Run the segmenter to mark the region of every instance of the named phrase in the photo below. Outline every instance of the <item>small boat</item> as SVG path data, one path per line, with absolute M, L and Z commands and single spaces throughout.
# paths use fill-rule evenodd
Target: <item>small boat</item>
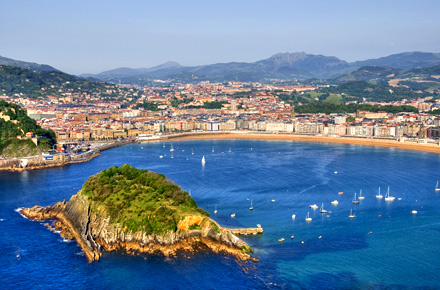
M 291 235 L 291 239 L 294 239 L 294 235 Z
M 231 216 L 231 218 L 234 218 L 236 216 L 235 213 L 232 213 Z
M 229 148 L 229 153 L 231 153 L 231 148 Z
M 412 210 L 411 213 L 413 214 L 417 214 L 417 210 Z
M 435 188 L 436 193 L 438 191 L 440 191 L 439 182 L 438 180 Z
M 339 171 L 334 171 L 334 174 L 337 174 L 338 172 Z
M 310 205 L 308 206 L 313 209 L 317 209 L 319 207 L 315 204 Z
M 343 192 L 338 192 L 339 195 L 343 195 Z
M 335 200 L 331 202 L 331 204 L 336 205 L 338 205 L 338 201 L 336 200 Z
M 292 219 L 295 219 L 296 217 L 296 215 L 294 213 L 292 216 Z
M 282 242 L 286 239 L 282 238 L 281 238 L 277 241 Z
M 171 150 L 171 152 L 174 151 L 173 145 L 171 144 L 170 152 Z
M 215 205 L 214 215 L 215 214 L 217 214 L 217 206 Z
M 252 210 L 253 210 L 253 203 L 251 199 L 250 203 L 251 201 L 251 205 L 249 209 Z
M 351 218 L 355 218 L 355 216 L 352 211 L 352 209 L 350 209 L 350 215 L 347 217 Z
M 163 155 L 160 155 L 159 158 L 163 158 Z
M 275 202 L 275 199 L 270 200 L 273 202 Z
M 320 213 L 327 213 L 328 211 L 323 208 L 323 202 L 320 209 Z
M 379 199 L 383 198 L 383 194 L 382 196 L 380 192 L 380 188 L 379 186 L 378 193 L 376 196 L 376 198 L 380 198 Z
M 362 190 L 361 188 L 360 193 L 358 197 L 359 200 L 362 200 L 366 197 L 362 196 Z
M 306 217 L 305 220 L 306 221 L 312 221 L 312 219 L 309 215 L 309 212 L 308 212 Z
M 359 200 L 357 200 L 356 196 L 356 192 L 354 195 L 354 199 L 352 201 L 353 204 L 359 204 Z
M 192 155 L 194 155 L 194 150 L 192 148 Z
M 204 155 L 201 161 L 202 164 L 204 165 L 206 162 Z
M 395 197 L 391 196 L 390 197 L 389 190 L 389 185 L 388 188 L 385 198 L 385 201 L 394 201 L 395 199 Z
M 214 152 L 214 147 L 212 147 L 212 152 Z

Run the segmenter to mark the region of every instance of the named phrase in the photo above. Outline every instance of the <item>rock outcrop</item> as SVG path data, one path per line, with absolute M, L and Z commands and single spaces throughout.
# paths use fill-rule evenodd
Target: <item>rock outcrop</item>
M 179 250 L 193 252 L 199 249 L 207 248 L 217 253 L 225 253 L 233 255 L 241 260 L 248 260 L 250 257 L 248 253 L 250 249 L 248 245 L 235 236 L 228 230 L 220 226 L 213 220 L 208 217 L 200 215 L 189 215 L 182 218 L 179 223 L 175 232 L 169 231 L 164 234 L 147 234 L 141 231 L 132 232 L 118 223 L 112 223 L 109 217 L 105 216 L 105 211 L 99 208 L 92 208 L 89 198 L 80 192 L 67 201 L 59 202 L 52 206 L 46 207 L 37 206 L 21 210 L 22 214 L 33 220 L 39 220 L 53 219 L 57 221 L 55 225 L 63 237 L 76 240 L 79 244 L 90 262 L 97 260 L 101 257 L 103 250 L 108 251 L 123 249 L 128 253 L 161 253 L 166 256 L 176 256 Z

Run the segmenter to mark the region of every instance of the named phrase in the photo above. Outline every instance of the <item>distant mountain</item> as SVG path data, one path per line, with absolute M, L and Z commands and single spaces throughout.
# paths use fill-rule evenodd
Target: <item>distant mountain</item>
M 48 65 L 28 62 L 16 60 L 0 56 L 0 65 L 7 65 L 17 67 L 24 69 L 36 71 L 60 71 Z
M 376 59 L 371 59 L 363 61 L 357 61 L 350 64 L 353 67 L 373 66 L 371 65 L 380 66 L 384 66 L 393 68 L 406 69 L 414 68 L 419 67 L 429 67 L 434 66 L 440 64 L 440 53 L 413 52 L 403 52 L 405 53 L 394 54 L 389 56 L 383 57 Z
M 343 83 L 353 81 L 365 81 L 384 80 L 388 81 L 394 79 L 408 79 L 417 78 L 417 80 L 432 80 L 437 82 L 437 80 L 433 78 L 433 75 L 440 75 L 440 65 L 429 67 L 420 67 L 408 69 L 390 68 L 391 67 L 377 66 L 371 65 L 369 66 L 362 67 L 357 70 L 350 73 L 338 77 L 332 80 L 336 83 Z

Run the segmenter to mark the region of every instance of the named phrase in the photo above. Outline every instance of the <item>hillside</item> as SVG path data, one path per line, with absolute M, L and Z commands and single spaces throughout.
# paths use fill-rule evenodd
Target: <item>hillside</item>
M 33 63 L 34 62 L 28 62 L 17 60 L 12 59 L 0 56 L 0 65 L 5 65 L 17 67 L 28 70 L 39 71 L 58 71 L 58 70 L 49 65 Z
M 0 65 L 0 95 L 3 94 L 10 96 L 17 95 L 33 99 L 49 96 L 56 96 L 60 97 L 69 94 L 85 94 L 97 96 L 104 98 L 119 98 L 118 92 L 122 90 L 128 91 L 128 89 L 120 88 L 113 84 L 108 84 L 101 81 L 98 82 L 81 78 L 57 71 L 34 71 L 6 65 Z
M 32 119 L 27 116 L 26 111 L 17 105 L 0 100 L 0 156 L 7 157 L 21 157 L 37 155 L 52 148 L 52 145 L 56 143 L 55 133 L 50 130 L 44 130 Z M 31 132 L 40 137 L 38 145 L 37 147 L 32 140 L 25 137 L 27 132 Z M 18 135 L 23 137 L 23 139 L 17 139 Z
M 152 254 L 161 253 L 166 256 L 175 256 L 180 251 L 194 252 L 199 249 L 209 249 L 217 253 L 222 252 L 233 255 L 239 259 L 246 260 L 251 257 L 246 253 L 251 250 L 243 241 L 232 235 L 230 231 L 221 227 L 213 220 L 208 217 L 208 213 L 198 207 L 195 201 L 177 185 L 162 175 L 144 169 L 140 170 L 126 164 L 118 168 L 114 166 L 91 177 L 85 182 L 81 190 L 67 202 L 58 202 L 54 206 L 42 207 L 38 206 L 21 210 L 22 214 L 31 219 L 36 220 L 57 219 L 56 228 L 61 231 L 62 236 L 71 239 L 76 239 L 90 261 L 99 260 L 103 250 L 108 251 L 123 249 L 129 253 L 145 253 Z

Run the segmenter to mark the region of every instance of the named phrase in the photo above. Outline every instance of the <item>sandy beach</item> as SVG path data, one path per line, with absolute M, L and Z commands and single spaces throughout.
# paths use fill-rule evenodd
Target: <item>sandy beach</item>
M 440 145 L 436 144 L 426 144 L 411 142 L 400 142 L 395 140 L 379 139 L 356 138 L 348 137 L 333 137 L 321 136 L 301 135 L 279 134 L 269 134 L 247 133 L 209 133 L 205 134 L 190 134 L 182 136 L 168 136 L 169 139 L 176 140 L 209 140 L 232 139 L 244 139 L 267 140 L 276 140 L 285 141 L 306 142 L 333 143 L 362 145 L 367 146 L 376 146 L 401 149 L 421 151 L 436 153 L 440 153 Z

